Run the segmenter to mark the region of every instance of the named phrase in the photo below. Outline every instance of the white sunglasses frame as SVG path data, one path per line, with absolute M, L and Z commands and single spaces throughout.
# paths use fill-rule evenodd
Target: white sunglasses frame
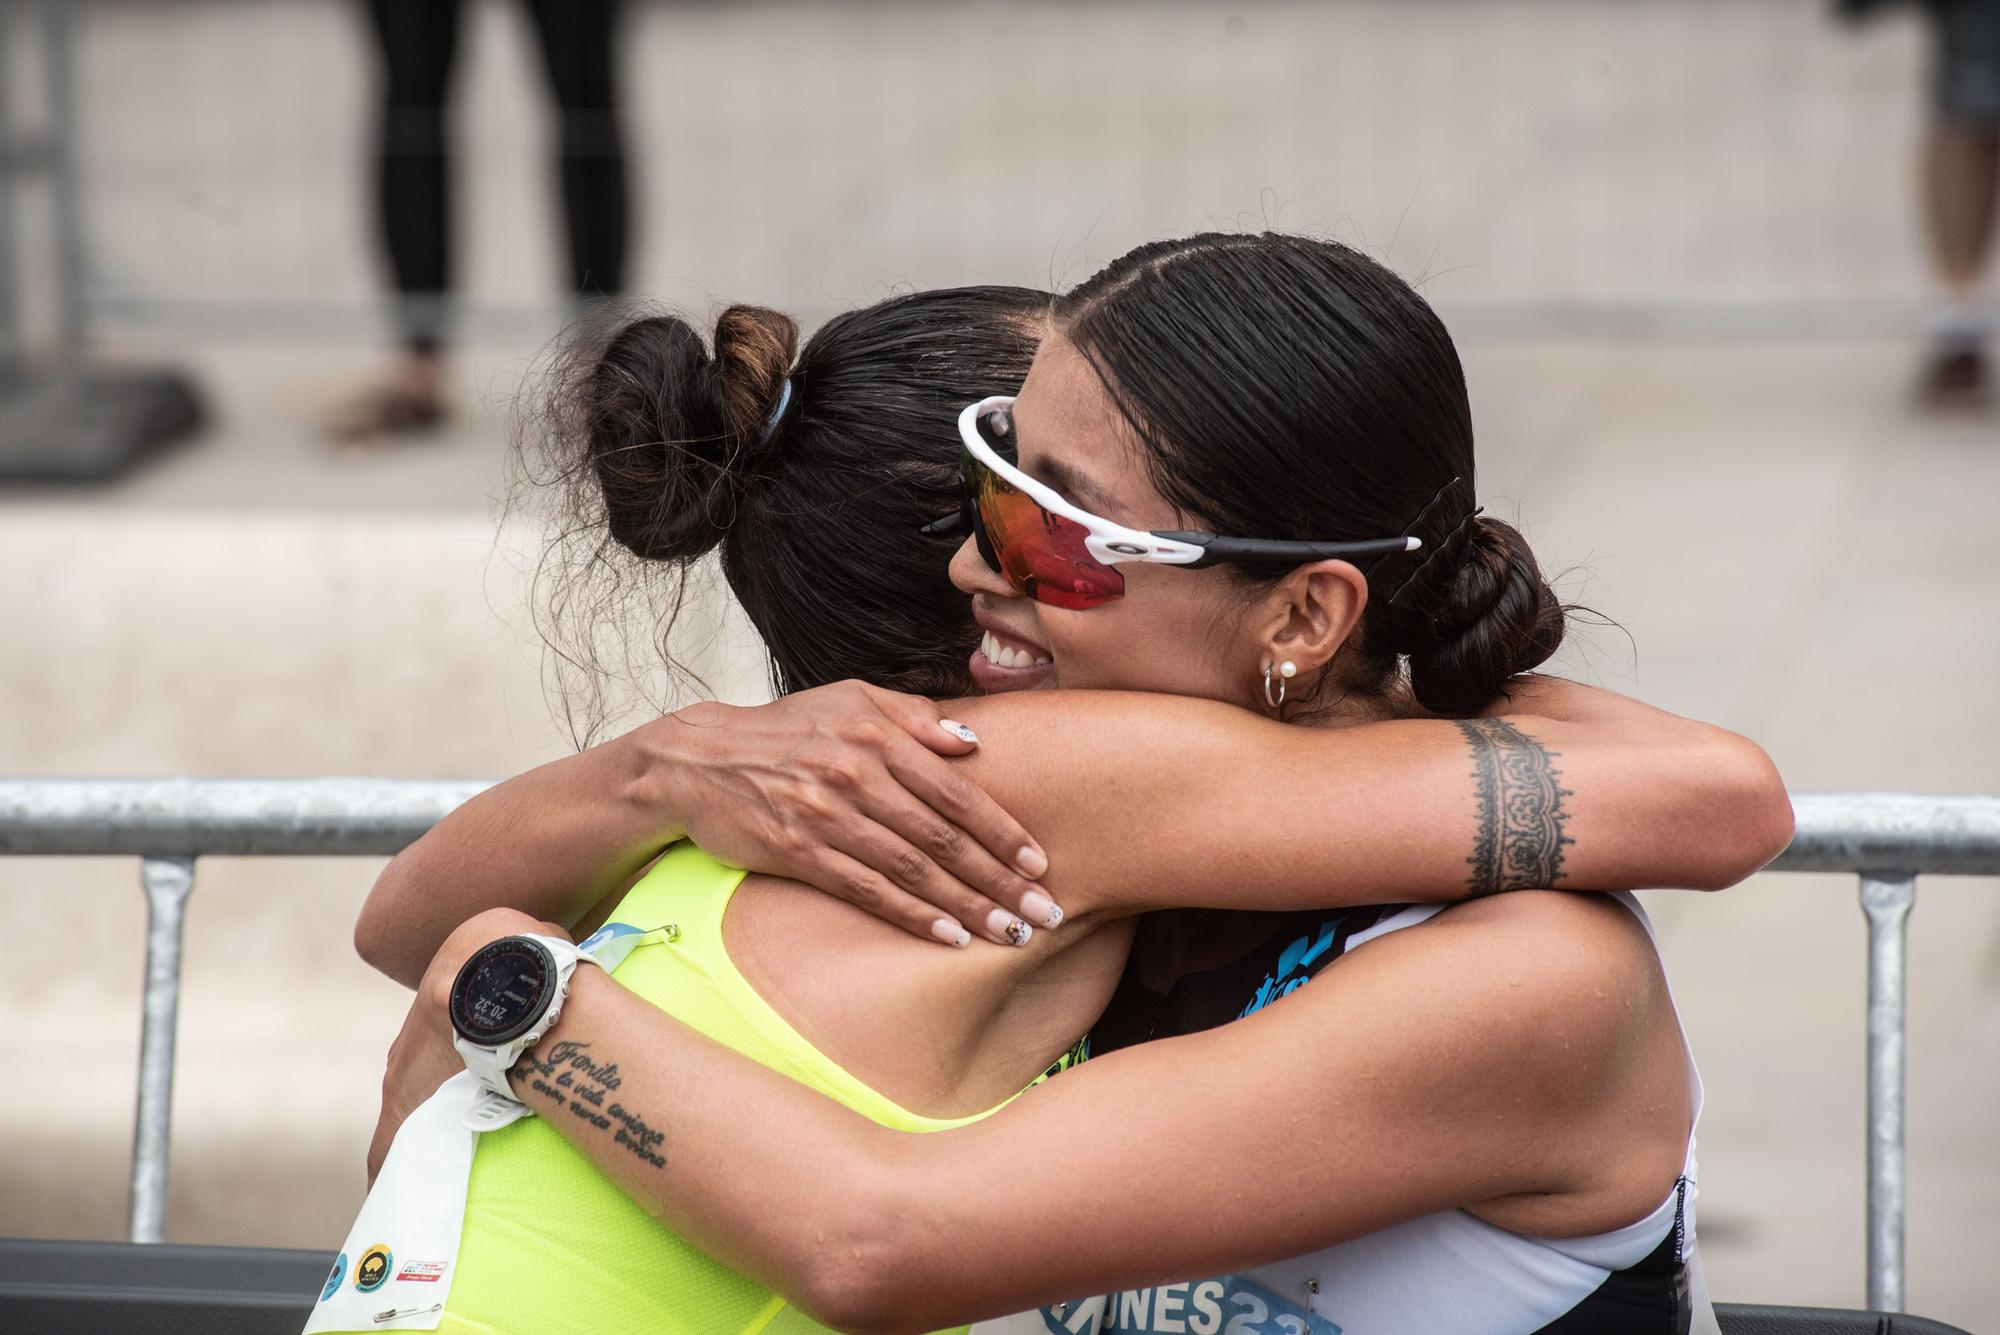
M 1107 566 L 1124 562 L 1145 561 L 1169 564 L 1193 564 L 1207 554 L 1202 546 L 1122 526 L 1079 508 L 1051 488 L 1027 475 L 995 453 L 979 432 L 978 421 L 984 414 L 1013 405 L 1016 396 L 991 396 L 970 405 L 960 413 L 957 429 L 967 451 L 980 463 L 1048 511 L 1077 523 L 1089 531 L 1084 544 L 1094 559 Z
M 1191 566 L 1243 560 L 1292 560 L 1302 564 L 1311 560 L 1417 551 L 1423 544 L 1414 536 L 1340 543 L 1310 543 L 1221 538 L 1208 532 L 1169 533 L 1133 529 L 1085 511 L 999 456 L 985 441 L 977 425 L 984 414 L 1014 405 L 1015 395 L 990 396 L 967 406 L 958 417 L 958 432 L 964 448 L 977 461 L 1046 510 L 1086 528 L 1085 548 L 1102 565 L 1136 562 Z

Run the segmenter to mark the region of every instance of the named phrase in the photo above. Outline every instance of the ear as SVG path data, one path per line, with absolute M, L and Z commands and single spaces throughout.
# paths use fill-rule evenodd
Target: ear
M 1358 625 L 1368 601 L 1367 579 L 1353 564 L 1338 560 L 1327 560 L 1296 568 L 1269 592 L 1259 630 L 1260 651 L 1267 664 L 1295 663 L 1299 676 L 1311 677 L 1327 666 Z

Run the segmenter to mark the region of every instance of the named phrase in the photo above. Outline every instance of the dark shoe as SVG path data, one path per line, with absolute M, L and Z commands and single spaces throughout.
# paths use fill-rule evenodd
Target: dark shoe
M 384 442 L 391 438 L 416 436 L 434 431 L 447 415 L 439 398 L 394 385 L 384 385 L 367 391 L 340 407 L 325 424 L 325 433 L 336 444 L 353 447 Z
M 1920 373 L 1916 388 L 1916 399 L 1922 407 L 1940 410 L 1960 410 L 1985 406 L 1991 399 L 1992 375 L 1984 349 L 1975 345 L 1934 349 Z

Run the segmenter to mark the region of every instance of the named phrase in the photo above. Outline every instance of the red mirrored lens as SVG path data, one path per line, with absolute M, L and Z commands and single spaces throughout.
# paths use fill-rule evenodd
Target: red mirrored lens
M 1038 503 L 967 453 L 964 458 L 967 488 L 977 514 L 980 554 L 1019 591 L 1045 604 L 1075 610 L 1098 606 L 1124 596 L 1123 575 L 1095 560 L 1085 544 L 1089 532 L 1082 525 L 1044 510 Z

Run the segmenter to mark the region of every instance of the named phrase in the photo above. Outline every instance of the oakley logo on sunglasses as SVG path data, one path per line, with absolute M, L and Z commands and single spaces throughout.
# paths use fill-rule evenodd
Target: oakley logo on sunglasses
M 1132 560 L 1197 568 L 1222 563 L 1302 563 L 1321 559 L 1366 557 L 1418 550 L 1422 542 L 1413 536 L 1346 542 L 1312 542 L 1231 538 L 1199 532 L 1133 530 L 1083 510 L 1002 458 L 996 446 L 1011 435 L 1012 396 L 995 396 L 970 405 L 959 416 L 964 517 L 983 560 L 1019 592 L 1046 604 L 1075 610 L 1098 606 L 1124 596 L 1124 577 L 1111 567 Z

